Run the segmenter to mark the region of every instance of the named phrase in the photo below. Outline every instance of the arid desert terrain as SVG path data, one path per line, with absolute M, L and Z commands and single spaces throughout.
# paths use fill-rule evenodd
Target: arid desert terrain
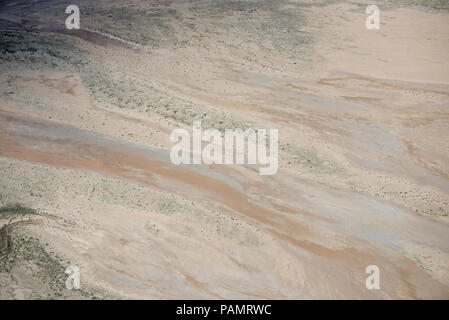
M 378 0 L 374 2 L 327 0 L 164 0 L 40 0 L 2 0 L 0 10 L 0 299 L 449 299 L 449 2 L 444 0 Z M 252 165 L 175 165 L 170 162 L 171 132 L 179 127 L 191 131 L 193 121 L 201 121 L 203 128 L 252 128 L 279 129 L 279 167 L 275 175 L 261 175 Z M 380 30 L 365 28 L 367 3 L 380 8 Z M 67 29 L 65 8 L 72 3 L 80 8 L 80 29 Z M 366 288 L 366 266 L 379 266 L 380 289 Z M 66 267 L 79 266 L 80 288 L 71 290 L 66 287 Z

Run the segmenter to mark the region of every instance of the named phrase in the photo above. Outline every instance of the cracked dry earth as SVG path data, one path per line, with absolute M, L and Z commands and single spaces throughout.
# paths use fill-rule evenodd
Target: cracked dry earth
M 13 226 L 0 240 L 0 298 L 5 299 L 346 299 L 449 299 L 449 7 L 440 1 L 377 1 L 381 12 L 381 30 L 366 30 L 364 2 L 283 0 L 257 1 L 78 1 L 81 14 L 81 30 L 65 30 L 65 1 L 1 1 L 0 7 L 0 227 Z M 279 132 L 279 171 L 273 176 L 259 176 L 257 168 L 235 165 L 172 165 L 169 158 L 171 130 L 178 128 L 190 129 L 194 120 L 201 120 L 204 128 L 277 128 Z M 80 266 L 81 290 L 71 291 L 65 287 L 65 267 Z M 367 290 L 365 268 L 376 264 L 380 270 L 380 290 Z

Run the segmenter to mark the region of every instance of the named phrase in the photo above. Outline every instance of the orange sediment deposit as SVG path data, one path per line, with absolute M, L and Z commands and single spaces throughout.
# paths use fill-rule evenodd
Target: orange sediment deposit
M 248 196 L 221 181 L 200 173 L 157 160 L 145 158 L 135 153 L 126 153 L 101 146 L 64 140 L 37 139 L 31 136 L 16 135 L 4 137 L 0 139 L 0 155 L 7 157 L 43 163 L 50 165 L 94 170 L 147 184 L 173 192 L 183 192 L 165 184 L 161 187 L 156 181 L 160 178 L 183 185 L 205 198 L 213 200 L 260 223 L 274 226 L 287 231 L 296 232 L 301 231 L 302 236 L 307 234 L 307 227 L 294 223 L 287 218 L 277 219 L 276 212 L 257 205 L 249 201 Z M 64 150 L 64 152 L 55 152 L 49 150 Z M 133 174 L 137 171 L 139 175 Z

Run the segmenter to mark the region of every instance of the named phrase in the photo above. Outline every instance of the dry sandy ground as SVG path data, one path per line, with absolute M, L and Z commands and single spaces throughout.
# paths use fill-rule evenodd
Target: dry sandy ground
M 21 215 L 0 209 L 0 226 L 32 218 L 36 223 L 17 226 L 11 232 L 13 249 L 0 257 L 0 299 L 67 298 L 239 299 L 243 298 L 304 299 L 449 299 L 449 108 L 449 10 L 432 1 L 407 5 L 405 1 L 395 5 L 380 0 L 381 30 L 365 30 L 365 8 L 361 2 L 278 0 L 233 2 L 189 1 L 163 5 L 157 2 L 117 1 L 101 4 L 80 1 L 82 31 L 65 31 L 65 5 L 48 1 L 4 1 L 0 6 L 0 21 L 2 52 L 0 83 L 0 208 L 17 204 L 35 211 Z M 177 127 L 190 128 L 194 120 L 202 120 L 204 128 L 279 128 L 279 170 L 274 176 L 260 176 L 256 168 L 244 166 L 174 166 L 169 162 L 170 132 Z M 81 267 L 81 291 L 66 290 L 64 269 L 71 264 Z M 380 290 L 367 290 L 365 268 L 371 264 L 380 267 Z

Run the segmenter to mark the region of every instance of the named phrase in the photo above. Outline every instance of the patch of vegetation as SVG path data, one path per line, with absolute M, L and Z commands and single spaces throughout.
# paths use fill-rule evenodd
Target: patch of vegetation
M 289 156 L 286 160 L 288 167 L 299 167 L 304 168 L 308 171 L 318 173 L 333 175 L 343 171 L 343 168 L 339 166 L 336 162 L 330 159 L 326 159 L 319 155 L 317 153 L 315 150 L 296 147 L 292 145 L 288 144 L 282 144 L 279 148 L 283 151 L 288 151 Z
M 262 246 L 262 241 L 259 234 L 255 230 L 244 228 L 236 224 L 226 223 L 228 224 L 219 224 L 216 230 L 218 234 L 231 240 L 236 241 L 240 245 L 248 247 L 256 248 Z
M 244 127 L 241 123 L 224 112 L 211 112 L 208 108 L 174 96 L 167 92 L 155 88 L 140 78 L 134 77 L 124 73 L 117 72 L 111 73 L 98 67 L 96 73 L 87 72 L 82 75 L 82 79 L 89 90 L 92 100 L 96 103 L 106 108 L 113 106 L 113 107 L 122 109 L 137 110 L 152 115 L 158 115 L 162 118 L 190 126 L 196 120 L 202 121 L 203 125 L 209 127 L 221 128 Z
M 269 52 L 271 57 L 284 57 L 285 59 L 294 58 L 291 60 L 304 60 L 304 57 L 311 55 L 305 54 L 308 50 L 312 50 L 313 40 L 310 35 L 302 30 L 307 21 L 307 17 L 301 8 L 285 7 L 286 2 L 282 0 L 264 0 L 260 1 L 211 1 L 191 9 L 196 17 L 208 19 L 214 18 L 213 24 L 209 28 L 219 35 L 223 35 L 231 39 L 238 39 L 245 40 L 245 49 L 249 57 L 253 56 L 250 48 L 257 47 L 256 51 Z
M 47 299 L 60 299 L 68 296 L 73 297 L 74 295 L 81 297 L 93 299 L 96 293 L 91 292 L 90 288 L 82 288 L 75 292 L 66 288 L 65 282 L 68 276 L 65 272 L 66 267 L 71 263 L 51 250 L 47 243 L 43 243 L 38 237 L 29 236 L 19 232 L 14 232 L 11 236 L 11 250 L 6 254 L 0 256 L 0 273 L 5 273 L 9 274 L 15 269 L 20 268 L 31 275 L 35 279 L 39 280 L 46 288 L 47 296 L 41 297 Z
M 7 219 L 10 221 L 18 217 L 22 217 L 28 215 L 33 215 L 37 214 L 37 211 L 31 208 L 25 207 L 19 204 L 9 204 L 11 205 L 6 205 L 2 207 L 0 207 L 0 220 L 3 219 Z
M 146 230 L 152 234 L 154 235 L 158 235 L 161 231 L 160 230 L 156 224 L 153 224 L 149 222 L 145 224 L 145 230 Z
M 35 210 L 31 208 L 25 207 L 19 204 L 13 204 L 11 205 L 6 205 L 2 207 L 0 207 L 0 216 L 1 218 L 3 214 L 11 214 L 15 215 L 20 214 L 35 214 L 37 213 L 36 210 Z
M 446 0 L 398 0 L 394 1 L 388 0 L 378 0 L 375 4 L 382 10 L 393 10 L 399 8 L 417 9 L 429 12 L 449 12 L 449 2 Z M 359 3 L 355 5 L 357 5 L 362 9 L 366 8 L 367 4 L 365 3 Z
M 83 58 L 85 51 L 77 47 L 74 40 L 66 36 L 53 34 L 49 35 L 32 33 L 20 31 L 0 31 L 0 64 L 4 71 L 10 70 L 15 71 L 22 69 L 31 70 L 39 70 L 71 67 L 72 70 L 78 68 L 86 63 Z
M 157 210 L 161 213 L 170 215 L 183 210 L 183 206 L 174 199 L 167 197 L 161 197 L 154 200 L 154 204 Z
M 90 7 L 83 10 L 83 15 L 85 15 L 87 23 L 89 27 L 105 33 L 110 34 L 128 41 L 143 45 L 160 45 L 164 43 L 172 42 L 175 37 L 175 33 L 170 24 L 178 18 L 178 14 L 176 10 L 172 8 L 154 8 L 147 10 L 143 10 L 139 8 L 125 7 L 98 8 L 94 7 Z
M 67 276 L 65 273 L 65 268 L 62 264 L 63 259 L 53 253 L 48 252 L 46 246 L 41 243 L 38 238 L 30 236 L 20 236 L 14 235 L 11 240 L 12 244 L 12 247 L 10 252 L 0 258 L 0 272 L 9 273 L 16 267 L 21 267 L 32 274 L 33 277 L 40 279 L 43 283 L 48 284 L 53 296 L 61 296 L 66 289 L 65 286 L 65 280 Z

